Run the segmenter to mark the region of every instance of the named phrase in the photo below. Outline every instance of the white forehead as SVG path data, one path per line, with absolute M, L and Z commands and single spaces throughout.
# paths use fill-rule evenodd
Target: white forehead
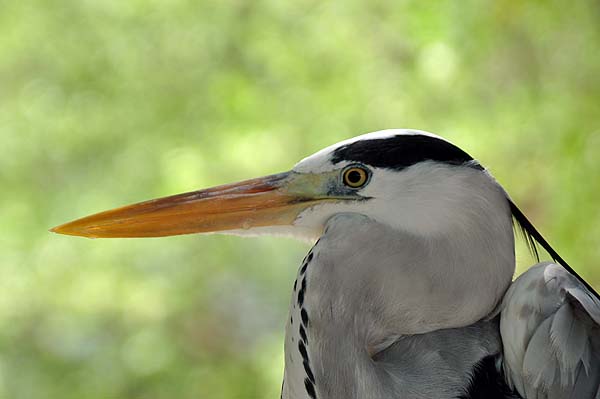
M 339 163 L 335 165 L 331 161 L 333 153 L 337 148 L 356 142 L 365 140 L 384 139 L 399 136 L 418 135 L 427 136 L 447 141 L 441 137 L 432 133 L 420 130 L 404 129 L 387 129 L 357 136 L 337 143 L 327 147 L 310 156 L 303 159 L 294 166 L 293 170 L 300 173 L 317 173 L 329 171 L 344 166 L 344 163 Z

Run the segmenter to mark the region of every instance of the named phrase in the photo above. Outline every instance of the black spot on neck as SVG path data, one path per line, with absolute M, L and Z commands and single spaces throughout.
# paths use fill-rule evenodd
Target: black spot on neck
M 309 363 L 307 362 L 309 361 L 303 361 L 303 365 L 308 379 L 314 384 L 315 382 L 314 374 L 313 373 Z
M 308 359 L 308 353 L 305 345 L 304 342 L 300 341 L 298 342 L 298 346 L 299 352 L 300 352 L 303 359 L 306 360 Z
M 305 328 L 301 325 L 299 329 L 299 333 L 302 340 L 306 343 L 308 343 L 308 339 Z
M 367 140 L 361 140 L 348 144 L 336 149 L 333 153 L 332 160 L 334 164 L 344 161 L 357 162 L 376 167 L 401 170 L 424 161 L 433 161 L 453 165 L 467 165 L 476 169 L 484 170 L 469 154 L 454 145 L 441 139 L 424 135 L 416 134 L 414 135 L 399 135 L 386 138 Z
M 309 327 L 308 326 L 309 321 L 308 314 L 304 308 L 302 308 L 301 311 L 301 317 L 302 323 L 305 327 Z
M 308 263 L 305 262 L 302 266 L 300 271 L 300 275 L 304 274 L 305 273 L 308 266 Z
M 309 378 L 306 378 L 304 381 L 305 386 L 307 393 L 311 399 L 316 399 L 316 394 L 315 390 L 314 385 L 310 380 Z
M 298 306 L 302 308 L 304 304 L 305 295 L 306 289 L 306 278 L 303 278 L 300 289 L 298 292 L 297 300 Z

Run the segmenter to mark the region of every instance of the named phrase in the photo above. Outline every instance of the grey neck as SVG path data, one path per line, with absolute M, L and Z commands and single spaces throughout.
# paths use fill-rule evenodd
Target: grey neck
M 323 235 L 308 255 L 300 269 L 292 300 L 286 333 L 285 378 L 282 397 L 291 399 L 325 397 L 366 398 L 389 398 L 390 383 L 383 382 L 391 376 L 373 360 L 401 338 L 443 329 L 463 328 L 477 322 L 492 312 L 510 283 L 514 269 L 514 240 L 508 211 L 505 222 L 491 226 L 484 220 L 470 225 L 469 230 L 454 229 L 453 234 L 424 237 L 398 231 L 358 214 L 339 214 L 330 219 Z

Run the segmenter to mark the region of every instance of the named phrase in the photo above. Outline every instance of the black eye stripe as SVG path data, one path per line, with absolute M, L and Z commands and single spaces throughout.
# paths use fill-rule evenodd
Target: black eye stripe
M 471 156 L 459 148 L 450 143 L 438 138 L 416 134 L 414 135 L 401 135 L 378 139 L 362 140 L 347 144 L 338 148 L 333 152 L 332 159 L 333 164 L 345 161 L 355 162 L 375 167 L 388 169 L 401 170 L 423 161 L 432 161 L 455 165 L 465 165 L 480 170 L 484 170 L 478 163 L 474 162 Z

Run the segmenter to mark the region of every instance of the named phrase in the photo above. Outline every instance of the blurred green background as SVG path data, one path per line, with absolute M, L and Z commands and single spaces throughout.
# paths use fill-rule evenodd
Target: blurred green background
M 0 319 L 0 398 L 120 399 L 125 398 L 276 398 L 281 384 L 283 332 L 292 280 L 308 245 L 281 238 L 246 239 L 222 236 L 194 236 L 139 240 L 89 240 L 50 234 L 48 228 L 76 217 L 128 203 L 289 169 L 297 160 L 331 143 L 365 132 L 392 127 L 411 127 L 436 132 L 454 141 L 486 164 L 560 253 L 595 286 L 600 288 L 600 120 L 600 4 L 595 0 L 557 1 L 357 1 L 335 2 L 143 0 L 0 1 Z M 521 245 L 519 260 L 520 271 L 534 262 Z

